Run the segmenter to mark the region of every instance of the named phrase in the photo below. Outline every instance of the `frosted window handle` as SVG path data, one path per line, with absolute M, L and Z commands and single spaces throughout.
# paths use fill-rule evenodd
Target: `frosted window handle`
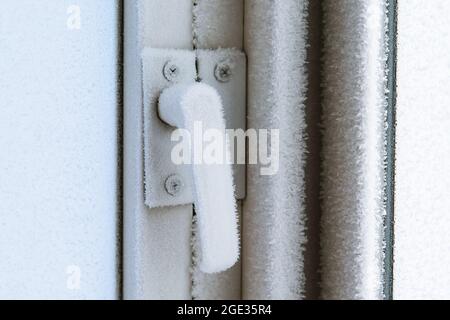
M 187 130 L 191 137 L 195 136 L 194 127 L 201 126 L 203 132 L 210 130 L 221 133 L 225 144 L 223 161 L 219 164 L 208 164 L 193 155 L 199 150 L 190 150 L 193 175 L 194 193 L 194 206 L 196 210 L 200 245 L 200 270 L 206 273 L 215 273 L 225 271 L 234 265 L 239 257 L 239 238 L 237 212 L 234 186 L 231 167 L 225 160 L 230 151 L 225 138 L 225 122 L 221 98 L 213 87 L 200 83 L 186 85 L 175 85 L 163 91 L 159 100 L 159 116 L 161 120 L 174 127 Z M 191 140 L 191 146 L 195 144 Z

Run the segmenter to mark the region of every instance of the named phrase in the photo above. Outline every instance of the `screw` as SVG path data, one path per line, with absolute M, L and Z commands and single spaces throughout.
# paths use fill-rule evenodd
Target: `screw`
M 217 64 L 215 68 L 215 78 L 220 82 L 225 83 L 230 81 L 232 76 L 232 66 L 226 61 L 222 61 Z
M 174 174 L 168 177 L 165 182 L 165 188 L 168 194 L 172 195 L 173 196 L 177 196 L 182 190 L 184 186 L 182 179 L 179 175 Z
M 163 74 L 166 79 L 167 80 L 171 82 L 175 81 L 179 75 L 180 71 L 179 67 L 173 62 L 172 61 L 168 61 L 164 66 L 163 70 Z

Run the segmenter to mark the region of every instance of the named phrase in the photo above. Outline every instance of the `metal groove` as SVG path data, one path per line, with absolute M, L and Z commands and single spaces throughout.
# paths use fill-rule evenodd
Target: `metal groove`
M 395 194 L 395 162 L 396 158 L 395 153 L 396 113 L 396 99 L 397 95 L 396 90 L 397 58 L 397 15 L 398 5 L 397 0 L 388 0 L 388 28 L 387 32 L 388 40 L 388 59 L 387 63 L 388 71 L 388 88 L 387 123 L 388 125 L 386 135 L 387 148 L 386 187 L 386 207 L 385 230 L 385 235 L 384 288 L 384 295 L 386 300 L 393 300 L 394 266 L 394 243 L 395 239 L 394 232 L 394 206 Z

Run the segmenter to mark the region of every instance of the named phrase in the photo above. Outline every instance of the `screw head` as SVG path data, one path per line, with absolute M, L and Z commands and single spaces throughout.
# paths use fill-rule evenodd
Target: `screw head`
M 221 61 L 216 65 L 214 73 L 215 73 L 215 78 L 220 82 L 225 83 L 230 81 L 233 73 L 233 69 L 229 61 Z
M 164 66 L 163 70 L 163 74 L 167 81 L 168 80 L 170 82 L 176 81 L 176 80 L 178 77 L 180 72 L 180 68 L 172 61 L 168 61 Z
M 184 186 L 182 178 L 178 175 L 175 174 L 168 177 L 165 182 L 165 188 L 168 194 L 172 196 L 177 196 L 182 190 Z

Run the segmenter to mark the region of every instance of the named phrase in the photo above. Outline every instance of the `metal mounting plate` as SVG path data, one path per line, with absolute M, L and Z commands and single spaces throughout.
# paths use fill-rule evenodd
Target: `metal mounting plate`
M 190 165 L 176 165 L 171 160 L 171 152 L 176 142 L 171 142 L 171 134 L 174 129 L 161 121 L 157 113 L 159 96 L 164 89 L 176 83 L 194 83 L 197 78 L 197 66 L 199 80 L 214 87 L 222 97 L 227 126 L 230 130 L 240 128 L 245 130 L 246 124 L 246 56 L 241 52 L 233 49 L 203 50 L 196 51 L 169 49 L 149 49 L 144 50 L 142 54 L 143 80 L 143 102 L 144 130 L 143 134 L 144 160 L 144 188 L 145 204 L 151 208 L 183 205 L 193 203 L 193 190 L 192 169 Z M 245 165 L 234 165 L 234 179 L 236 187 L 236 198 L 241 199 L 245 198 Z M 224 63 L 231 67 L 230 74 L 226 74 L 226 81 L 220 81 L 216 78 L 217 66 Z M 178 185 L 176 187 L 177 193 L 167 191 L 168 181 L 174 181 L 175 176 Z

